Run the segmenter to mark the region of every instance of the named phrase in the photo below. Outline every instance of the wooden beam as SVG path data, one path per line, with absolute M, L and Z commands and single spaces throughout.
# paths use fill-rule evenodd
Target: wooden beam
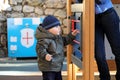
M 89 76 L 90 70 L 89 68 L 90 64 L 90 60 L 89 62 L 90 58 L 89 51 L 89 44 L 90 46 L 89 42 L 89 38 L 90 40 L 89 35 L 89 23 L 90 25 L 89 19 L 90 15 L 89 14 L 89 4 L 90 0 L 83 0 L 83 20 L 82 33 L 82 47 L 83 61 L 83 80 L 90 80 L 90 74 Z
M 73 70 L 72 68 L 73 72 L 73 80 L 77 80 L 77 70 L 78 72 L 77 68 L 78 69 L 76 65 L 74 63 L 73 65 Z
M 82 42 L 83 40 L 82 45 L 83 60 L 83 80 L 94 80 L 94 68 L 93 70 L 94 66 L 94 0 L 84 0 L 83 3 L 83 22 L 82 33 L 83 31 L 82 35 L 83 33 L 82 38 Z
M 95 24 L 94 26 L 95 22 L 95 15 L 94 4 L 94 0 L 89 0 L 90 2 L 90 9 L 89 7 L 90 11 L 90 16 L 89 14 L 90 18 L 89 22 L 90 20 L 90 23 L 89 28 L 90 26 L 89 30 L 90 28 L 90 47 L 89 45 L 90 50 L 89 54 L 90 58 L 90 61 L 89 59 L 90 63 L 90 74 L 89 72 L 90 76 L 90 80 L 94 80 L 94 44 L 95 46 L 94 37 L 94 33 L 95 35 L 94 31 L 95 27 L 94 29 Z
M 68 72 L 67 70 L 68 77 L 67 75 L 67 80 L 73 80 L 73 69 L 72 71 L 73 67 L 73 66 L 71 62 L 71 57 L 72 51 L 72 47 L 73 46 L 69 45 L 67 47 L 67 68 Z M 67 10 L 67 31 L 68 29 L 67 33 L 69 33 L 71 29 L 71 26 L 70 28 L 71 25 L 70 26 L 71 21 L 69 18 L 70 17 L 72 13 L 71 12 L 71 0 L 67 0 L 67 6 L 66 4 Z
M 113 4 L 120 4 L 120 0 L 112 0 Z

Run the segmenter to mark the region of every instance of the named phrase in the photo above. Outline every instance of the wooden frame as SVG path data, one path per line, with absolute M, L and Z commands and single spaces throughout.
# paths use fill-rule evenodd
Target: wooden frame
M 93 70 L 94 66 L 94 0 L 83 0 L 82 7 L 83 5 L 83 19 L 82 23 L 83 21 L 82 25 L 83 23 L 82 30 L 82 46 L 83 62 L 83 80 L 94 80 L 94 68 Z M 73 46 L 69 45 L 67 47 L 67 62 L 68 76 L 68 80 L 76 80 L 76 68 L 75 70 L 76 66 L 72 63 L 71 62 L 72 47 Z M 71 0 L 67 0 L 67 17 L 71 16 L 72 12 L 71 11 Z M 71 22 L 68 17 L 68 33 L 70 30 L 70 22 Z

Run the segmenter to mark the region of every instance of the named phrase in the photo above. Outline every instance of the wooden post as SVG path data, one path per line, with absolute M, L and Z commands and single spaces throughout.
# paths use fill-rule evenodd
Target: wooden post
M 95 23 L 95 12 L 94 7 L 95 3 L 94 5 L 94 0 L 88 0 L 90 1 L 89 5 L 90 3 L 90 52 L 89 53 L 90 57 L 90 61 L 89 59 L 90 63 L 90 74 L 89 72 L 90 76 L 90 80 L 94 80 L 94 44 L 95 46 L 94 37 L 94 33 L 95 35 L 94 31 L 95 27 L 94 29 Z
M 83 0 L 83 20 L 82 33 L 82 47 L 83 61 L 83 80 L 89 80 L 90 78 L 90 74 L 89 76 L 90 71 L 89 66 L 90 68 L 90 63 L 89 59 L 90 61 L 89 48 L 89 44 L 90 46 L 89 41 L 89 37 L 90 39 L 89 32 L 89 23 L 90 25 L 89 18 L 90 15 L 89 14 L 90 9 L 89 11 L 89 4 L 90 6 L 89 1 L 91 0 Z
M 72 68 L 73 66 L 71 62 L 71 57 L 72 51 L 72 47 L 73 46 L 69 45 L 67 47 L 67 71 L 68 69 L 67 74 L 68 75 L 67 80 L 73 80 L 73 73 L 72 70 L 73 72 Z M 71 22 L 69 18 L 71 15 L 71 0 L 67 0 L 67 20 L 68 18 L 67 22 L 68 20 L 67 24 L 68 22 L 67 27 L 68 32 L 66 33 L 69 33 L 71 29 L 71 25 L 70 24 Z
M 72 68 L 73 72 L 73 80 L 77 80 L 77 73 L 78 69 L 77 71 L 78 67 L 74 64 L 73 65 L 73 70 Z
M 83 31 L 82 35 L 83 33 L 82 38 L 83 43 L 82 41 L 82 47 L 83 61 L 83 80 L 94 80 L 94 68 L 93 70 L 94 66 L 94 13 L 95 15 L 94 10 L 94 0 L 83 0 L 83 22 L 82 33 Z

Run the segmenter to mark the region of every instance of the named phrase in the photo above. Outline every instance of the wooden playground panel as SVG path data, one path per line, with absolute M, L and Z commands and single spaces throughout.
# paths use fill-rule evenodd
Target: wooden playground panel
M 80 9 L 77 8 L 75 4 L 73 11 L 75 9 L 80 11 L 77 12 L 81 12 L 82 11 L 82 34 L 81 32 L 82 36 L 82 51 L 81 49 L 83 56 L 83 62 L 82 66 L 83 66 L 82 70 L 83 74 L 83 80 L 94 80 L 94 68 L 93 68 L 94 66 L 94 1 L 90 0 L 83 0 L 83 4 L 82 2 L 81 5 Z M 78 70 L 77 66 L 72 63 L 71 62 L 72 46 L 70 45 L 68 46 L 67 47 L 67 59 L 68 63 L 67 61 L 68 65 L 67 63 L 68 74 L 68 78 L 66 79 L 71 80 L 76 80 L 77 76 L 76 78 L 77 70 Z M 71 16 L 72 14 L 71 7 L 72 3 L 71 5 L 71 0 L 67 0 L 67 17 Z M 70 19 L 68 19 L 68 24 L 69 22 L 68 26 L 70 26 Z M 70 32 L 70 27 L 68 27 L 68 32 Z M 79 3 L 78 6 L 79 8 Z M 92 53 L 93 53 L 93 54 L 89 54 Z
M 83 57 L 82 66 L 83 66 L 82 69 L 77 67 L 74 63 L 72 63 L 71 57 L 73 49 L 74 48 L 70 45 L 67 46 L 67 70 L 68 68 L 67 76 L 68 74 L 67 80 L 77 80 L 77 73 L 82 72 L 83 76 L 82 74 L 82 80 L 96 80 L 94 74 L 96 72 L 98 72 L 97 66 L 95 61 L 94 58 L 94 19 L 95 21 L 94 16 L 94 0 L 83 0 L 83 3 L 77 4 L 72 4 L 72 0 L 67 0 L 67 17 L 71 16 L 73 12 L 82 12 L 83 16 L 82 14 L 82 51 L 81 49 Z M 116 68 L 114 60 L 107 60 L 109 67 L 110 71 L 112 71 L 116 70 Z M 71 29 L 70 28 L 71 24 L 70 26 L 70 20 L 68 17 L 68 33 Z M 112 0 L 114 4 L 115 3 L 120 3 L 120 0 Z

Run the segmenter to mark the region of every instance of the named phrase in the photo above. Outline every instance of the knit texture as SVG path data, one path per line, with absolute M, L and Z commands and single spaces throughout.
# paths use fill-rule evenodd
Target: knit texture
M 47 30 L 53 27 L 57 27 L 59 24 L 60 26 L 60 24 L 59 20 L 55 17 L 51 15 L 47 15 L 49 16 L 45 17 L 44 21 L 43 19 L 42 27 L 46 29 Z

